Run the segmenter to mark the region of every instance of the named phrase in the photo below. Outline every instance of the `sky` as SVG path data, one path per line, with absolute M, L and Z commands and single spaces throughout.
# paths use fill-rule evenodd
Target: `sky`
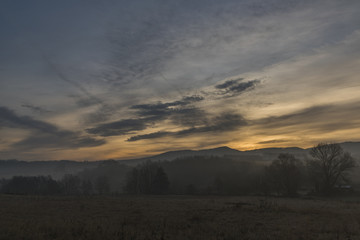
M 186 149 L 202 149 L 225 146 L 240 150 L 274 147 L 310 147 L 320 142 L 360 141 L 360 1 L 356 0 L 166 0 L 32 0 L 1 0 L 0 8 L 0 159 L 43 160 L 77 160 L 126 159 L 148 156 L 167 151 Z

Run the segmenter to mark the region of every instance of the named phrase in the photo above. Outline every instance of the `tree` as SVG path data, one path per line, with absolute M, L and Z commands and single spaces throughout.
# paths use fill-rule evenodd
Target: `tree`
M 193 195 L 197 194 L 198 191 L 197 190 L 196 186 L 193 184 L 188 184 L 186 187 L 186 194 Z
M 71 174 L 66 174 L 62 179 L 60 183 L 61 183 L 62 189 L 64 194 L 67 195 L 79 195 L 80 193 L 81 181 L 79 177 Z
M 126 177 L 126 183 L 124 189 L 125 192 L 131 194 L 139 194 L 141 193 L 140 188 L 140 172 L 136 167 L 129 172 L 128 173 Z
M 163 168 L 159 166 L 154 177 L 154 180 L 152 186 L 152 193 L 157 194 L 164 194 L 168 192 L 169 188 L 169 182 L 168 177 Z
M 91 181 L 89 180 L 83 180 L 81 184 L 81 193 L 84 195 L 92 195 L 93 193 L 93 186 Z
M 311 178 L 315 184 L 315 188 L 316 192 L 321 193 L 326 195 L 331 194 L 334 190 L 335 186 L 343 182 L 348 182 L 349 180 L 347 176 L 348 171 L 356 166 L 355 161 L 349 153 L 345 152 L 339 144 L 318 143 L 318 145 L 313 147 L 310 151 L 310 155 L 314 158 L 308 161 L 308 167 Z
M 277 159 L 273 161 L 269 167 L 268 166 L 267 172 L 270 182 L 277 192 L 283 195 L 288 196 L 296 196 L 301 183 L 301 169 L 302 165 L 301 161 L 297 159 L 291 154 L 280 154 Z
M 98 194 L 102 195 L 111 193 L 110 192 L 110 187 L 109 180 L 107 176 L 100 176 L 96 178 L 95 186 L 98 193 Z
M 169 186 L 169 182 L 168 177 L 166 173 L 163 168 L 156 163 L 148 162 L 139 165 L 127 174 L 126 183 L 124 189 L 127 193 L 134 194 L 164 194 L 168 192 Z
M 60 193 L 60 188 L 58 183 L 49 176 L 14 176 L 13 178 L 4 182 L 2 188 L 2 193 L 13 194 L 21 194 L 42 195 L 54 195 Z
M 218 177 L 215 177 L 213 184 L 213 190 L 212 192 L 216 194 L 220 195 L 224 194 L 224 183 L 221 177 L 220 176 L 216 176 Z

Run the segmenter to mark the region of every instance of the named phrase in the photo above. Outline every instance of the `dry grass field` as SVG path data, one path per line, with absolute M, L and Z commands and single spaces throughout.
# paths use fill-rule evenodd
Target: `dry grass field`
M 76 240 L 83 239 L 99 239 L 103 240 L 124 239 L 134 240 L 141 239 L 157 240 L 168 239 L 230 240 L 235 239 L 337 239 L 360 239 L 360 202 L 354 201 L 311 199 L 293 199 L 250 197 L 185 197 L 177 196 L 145 197 L 115 196 L 111 197 L 54 197 L 32 196 L 19 196 L 1 195 L 0 200 L 0 239 L 37 239 L 41 240 L 58 239 Z

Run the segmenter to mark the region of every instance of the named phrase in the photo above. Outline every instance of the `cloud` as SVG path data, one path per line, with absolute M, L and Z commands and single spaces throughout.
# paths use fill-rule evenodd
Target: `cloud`
M 107 120 L 112 116 L 115 111 L 114 106 L 107 104 L 103 99 L 92 93 L 81 83 L 70 78 L 63 69 L 62 69 L 49 58 L 47 56 L 43 56 L 43 60 L 47 65 L 48 69 L 61 80 L 74 88 L 80 92 L 80 96 L 75 95 L 71 95 L 71 97 L 76 98 L 76 103 L 78 107 L 87 107 L 97 105 L 98 109 L 95 112 L 87 114 L 84 118 L 84 124 L 91 124 L 96 123 L 103 122 Z
M 39 148 L 44 148 L 65 149 L 72 149 L 94 147 L 103 145 L 107 142 L 102 139 L 97 139 L 89 137 L 85 137 L 73 132 L 69 131 L 60 131 L 55 134 L 48 133 L 44 132 L 34 134 L 16 143 L 12 144 L 12 148 L 15 150 L 19 150 Z
M 310 107 L 293 112 L 277 116 L 272 116 L 253 121 L 252 120 L 251 125 L 256 126 L 260 129 L 264 129 L 275 134 L 282 133 L 291 133 L 304 131 L 311 132 L 313 136 L 316 134 L 327 133 L 354 128 L 355 130 L 359 125 L 360 111 L 359 102 L 355 103 L 351 103 L 332 105 L 323 105 Z
M 159 102 L 155 104 L 144 104 L 134 105 L 129 108 L 132 109 L 137 110 L 136 114 L 141 117 L 147 117 L 152 116 L 153 118 L 156 117 L 158 121 L 159 120 L 163 120 L 172 116 L 173 115 L 180 115 L 190 111 L 193 113 L 195 112 L 194 107 L 186 108 L 186 106 L 194 103 L 199 102 L 204 100 L 204 97 L 196 95 L 192 96 L 188 96 L 184 97 L 180 100 L 169 102 Z
M 94 134 L 102 136 L 114 136 L 130 134 L 139 131 L 146 129 L 148 126 L 149 122 L 153 121 L 153 119 L 151 118 L 142 118 L 138 119 L 126 119 L 113 122 L 104 124 L 101 124 L 93 128 L 86 129 L 87 133 Z
M 163 131 L 159 131 L 157 132 L 146 134 L 138 135 L 130 137 L 127 141 L 130 142 L 132 142 L 145 139 L 153 139 L 165 137 L 170 136 L 176 134 L 173 132 Z
M 37 113 L 43 114 L 53 112 L 51 111 L 38 106 L 36 106 L 29 104 L 22 104 L 21 106 L 25 108 L 27 108 L 31 110 L 32 112 Z
M 178 135 L 183 135 L 196 133 L 215 132 L 223 132 L 232 131 L 247 125 L 247 121 L 239 114 L 228 113 L 224 113 L 211 119 L 209 124 L 205 125 L 205 126 L 186 129 L 178 132 Z
M 142 111 L 138 114 L 143 117 L 137 118 L 131 118 L 98 125 L 95 127 L 86 129 L 87 133 L 103 136 L 118 136 L 132 134 L 146 129 L 158 123 L 167 119 L 170 119 L 172 123 L 182 126 L 195 126 L 200 124 L 206 121 L 206 114 L 202 111 L 196 108 L 174 109 L 157 109 L 157 107 L 152 108 L 142 107 Z
M 348 134 L 339 137 L 359 136 L 357 110 L 349 111 L 334 106 L 326 108 L 310 109 L 314 105 L 338 104 L 339 102 L 359 100 L 359 34 L 350 36 L 358 27 L 360 1 L 316 0 L 268 0 L 243 0 L 151 1 L 134 1 L 108 2 L 106 10 L 94 6 L 70 3 L 45 6 L 46 11 L 36 11 L 37 5 L 22 9 L 24 14 L 16 14 L 17 6 L 9 8 L 8 21 L 2 21 L 5 27 L 2 41 L 5 52 L 0 58 L 2 64 L 0 94 L 1 102 L 7 106 L 19 106 L 24 103 L 44 103 L 53 112 L 48 120 L 67 125 L 74 134 L 63 134 L 61 139 L 69 139 L 69 145 L 92 144 L 85 140 L 83 144 L 77 137 L 84 138 L 90 134 L 96 140 L 96 135 L 117 137 L 107 138 L 108 144 L 102 148 L 104 152 L 111 148 L 117 149 L 119 140 L 131 137 L 156 138 L 171 136 L 175 142 L 163 143 L 162 147 L 194 146 L 212 141 L 224 141 L 237 147 L 241 144 L 251 145 L 271 139 L 298 139 L 295 135 L 311 138 L 348 127 Z M 0 127 L 7 126 L 31 130 L 26 132 L 39 134 L 47 146 L 62 130 L 52 124 L 31 119 L 25 123 L 25 119 L 1 120 Z M 246 116 L 248 125 L 245 131 L 230 132 L 210 139 L 207 133 L 214 132 L 220 135 L 220 131 L 216 131 L 214 118 L 221 110 Z M 123 144 L 124 151 L 118 151 L 119 157 L 132 151 L 135 155 L 155 146 L 150 141 L 143 144 Z M 14 140 L 25 131 L 4 129 L 9 137 Z M 35 33 L 21 30 L 27 25 L 38 26 Z M 70 94 L 79 94 L 72 101 L 63 97 Z M 15 32 L 24 43 L 12 41 Z M 21 28 L 14 29 L 7 24 L 13 21 Z M 39 111 L 28 106 L 21 111 Z M 77 132 L 79 128 L 88 130 L 83 135 Z M 49 60 L 40 58 L 44 54 L 51 56 Z M 42 141 L 33 138 L 33 143 Z M 44 72 L 44 59 L 47 64 Z M 87 148 L 82 154 L 88 154 Z M 25 146 L 31 143 L 24 141 Z
M 0 121 L 2 126 L 4 126 L 14 128 L 18 128 L 36 130 L 43 132 L 54 133 L 55 133 L 59 130 L 54 125 L 41 121 L 35 120 L 30 117 L 26 116 L 20 116 L 16 115 L 13 111 L 5 107 L 0 107 Z
M 241 81 L 245 79 L 243 78 L 237 78 L 239 79 L 229 80 L 228 80 L 221 84 L 216 85 L 215 88 L 220 89 L 225 89 L 233 86 L 238 84 Z
M 260 83 L 260 80 L 253 80 L 246 82 L 237 84 L 232 86 L 227 89 L 228 91 L 229 92 L 238 93 L 245 92 L 243 91 L 251 89 L 256 86 L 256 84 Z
M 86 129 L 87 133 L 103 136 L 116 136 L 132 134 L 144 130 L 153 125 L 164 120 L 169 119 L 173 124 L 183 126 L 195 126 L 204 122 L 206 116 L 205 112 L 195 107 L 187 107 L 187 105 L 205 100 L 202 96 L 194 95 L 192 96 L 185 96 L 180 100 L 169 102 L 158 102 L 154 104 L 140 104 L 131 106 L 130 109 L 136 110 L 137 118 L 129 118 L 98 125 L 95 127 Z
M 72 96 L 72 97 L 77 98 L 76 101 L 77 106 L 82 107 L 87 107 L 97 105 L 99 104 L 98 100 L 93 98 L 81 97 Z
M 208 123 L 209 119 L 209 114 L 205 111 L 201 109 L 194 107 L 190 108 L 184 108 L 176 109 L 172 110 L 169 116 L 169 118 L 171 121 L 171 123 L 177 126 L 186 127 L 193 127 L 198 126 L 205 125 Z
M 317 123 L 321 122 L 322 124 L 321 118 L 325 117 L 331 113 L 335 108 L 336 110 L 336 106 L 332 105 L 324 105 L 322 106 L 315 106 L 299 110 L 299 111 L 294 112 L 278 116 L 273 116 L 261 119 L 258 121 L 256 121 L 258 124 L 270 126 L 279 126 L 283 125 L 286 126 L 290 125 L 307 123 L 311 122 L 316 124 Z
M 97 103 L 98 104 L 102 105 L 104 104 L 103 100 L 91 93 L 80 83 L 68 77 L 62 69 L 60 69 L 58 65 L 54 63 L 51 59 L 44 55 L 43 58 L 44 62 L 47 64 L 48 70 L 49 70 L 58 77 L 58 79 L 62 80 L 64 82 L 69 84 L 80 92 L 90 100 Z
M 237 114 L 226 113 L 219 116 L 217 116 L 211 119 L 210 123 L 202 126 L 189 128 L 178 131 L 171 132 L 169 131 L 160 131 L 148 134 L 138 135 L 130 137 L 127 141 L 131 142 L 146 139 L 151 139 L 160 138 L 168 136 L 175 137 L 182 137 L 194 134 L 215 133 L 225 133 L 225 132 L 238 130 L 239 128 L 247 125 L 247 122 L 241 115 Z
M 106 105 L 100 105 L 102 106 L 98 106 L 98 107 L 95 111 L 82 116 L 83 123 L 87 125 L 90 124 L 98 123 L 107 121 L 110 118 L 114 115 L 117 111 L 114 106 Z
M 179 100 L 165 103 L 159 102 L 155 104 L 144 104 L 134 105 L 129 108 L 139 110 L 139 114 L 142 115 L 152 115 L 158 111 L 162 111 L 160 113 L 163 111 L 165 111 L 169 110 L 169 107 L 174 107 L 185 106 L 194 103 L 199 102 L 204 100 L 204 97 L 198 95 L 195 95 L 191 96 L 186 96 Z M 154 113 L 151 111 L 155 111 Z
M 215 93 L 218 95 L 222 95 L 226 97 L 229 97 L 236 96 L 246 91 L 253 90 L 261 81 L 257 79 L 245 82 L 241 82 L 245 79 L 242 78 L 238 78 L 240 79 L 233 80 L 229 80 L 221 84 L 215 85 L 215 88 L 220 90 Z
M 289 142 L 289 140 L 283 139 L 272 139 L 274 140 L 262 141 L 256 143 L 259 144 L 265 144 L 280 143 L 284 143 Z
M 60 129 L 54 125 L 41 121 L 33 119 L 27 116 L 19 116 L 13 111 L 5 107 L 0 107 L 0 122 L 2 127 L 16 128 L 25 129 L 30 131 L 30 136 L 11 145 L 12 148 L 21 150 L 25 149 L 42 148 L 70 148 L 93 147 L 102 145 L 106 143 L 106 141 L 102 139 L 98 139 L 84 136 L 78 132 L 69 131 Z

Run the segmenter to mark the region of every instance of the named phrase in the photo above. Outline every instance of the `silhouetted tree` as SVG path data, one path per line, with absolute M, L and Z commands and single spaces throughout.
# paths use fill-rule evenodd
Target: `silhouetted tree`
M 292 154 L 280 154 L 277 159 L 273 161 L 267 170 L 268 177 L 272 185 L 278 193 L 288 196 L 293 196 L 297 195 L 297 192 L 300 186 L 301 180 L 301 168 L 302 164 L 300 160 L 296 159 Z
M 110 187 L 109 180 L 107 176 L 98 176 L 96 180 L 95 186 L 98 193 L 99 194 L 101 195 L 105 194 L 109 194 L 110 192 Z
M 62 188 L 63 193 L 66 195 L 79 195 L 81 192 L 81 181 L 79 177 L 71 174 L 66 174 L 62 179 L 60 183 Z
M 166 173 L 163 168 L 156 163 L 147 162 L 138 166 L 128 173 L 125 186 L 124 188 L 125 192 L 132 194 L 163 194 L 167 192 L 169 188 L 169 181 Z
M 163 168 L 162 167 L 158 167 L 158 168 L 154 177 L 154 179 L 151 188 L 151 192 L 154 194 L 164 194 L 168 192 L 169 188 L 169 182 L 168 177 Z
M 92 195 L 94 191 L 93 188 L 92 182 L 89 180 L 83 180 L 81 184 L 81 193 L 84 195 Z
M 140 179 L 139 170 L 136 168 L 133 169 L 133 170 L 128 173 L 126 177 L 126 181 L 125 185 L 124 190 L 126 193 L 135 194 L 140 194 Z
M 196 187 L 195 188 L 194 184 L 190 184 L 186 186 L 186 194 L 193 195 L 198 193 L 198 191 Z
M 218 176 L 214 179 L 213 186 L 213 193 L 216 194 L 220 194 L 220 195 L 224 194 L 224 183 L 222 179 L 220 179 L 222 178 Z
M 8 194 L 18 194 L 25 195 L 23 194 L 40 195 L 52 195 L 60 193 L 60 188 L 57 182 L 49 176 L 45 177 L 45 176 L 30 177 L 20 176 L 14 176 L 13 178 L 3 183 L 2 192 Z
M 332 193 L 336 185 L 340 184 L 342 182 L 348 182 L 349 180 L 347 176 L 348 171 L 355 167 L 355 161 L 349 153 L 345 152 L 339 144 L 335 144 L 319 143 L 318 145 L 313 147 L 310 151 L 310 155 L 314 158 L 308 161 L 308 167 L 311 178 L 313 181 L 315 186 L 315 190 L 320 193 L 328 195 Z

